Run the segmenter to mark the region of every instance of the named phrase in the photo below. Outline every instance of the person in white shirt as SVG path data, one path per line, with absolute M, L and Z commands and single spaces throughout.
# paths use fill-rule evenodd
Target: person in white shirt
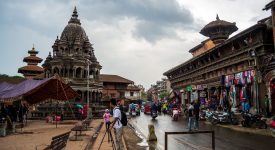
M 122 129 L 123 126 L 120 120 L 121 120 L 121 112 L 118 105 L 117 106 L 117 102 L 116 99 L 111 99 L 110 101 L 110 105 L 113 109 L 113 114 L 114 122 L 113 120 L 112 125 L 115 130 L 116 143 L 116 149 L 119 150 L 123 150 L 122 135 L 123 129 L 122 131 L 123 127 Z

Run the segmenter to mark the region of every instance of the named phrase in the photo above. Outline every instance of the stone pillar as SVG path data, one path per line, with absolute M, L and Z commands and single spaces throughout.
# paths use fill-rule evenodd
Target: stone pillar
M 76 68 L 73 68 L 73 78 L 77 77 L 76 76 Z
M 157 138 L 155 132 L 154 125 L 153 124 L 149 124 L 148 126 L 149 132 L 147 139 L 147 141 L 157 141 Z
M 84 77 L 83 76 L 83 70 L 85 70 L 81 68 L 80 78 Z
M 84 91 L 81 91 L 81 102 L 85 101 L 84 100 Z

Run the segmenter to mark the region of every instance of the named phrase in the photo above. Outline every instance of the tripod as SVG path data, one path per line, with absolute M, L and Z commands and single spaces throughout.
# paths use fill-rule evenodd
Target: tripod
M 108 127 L 105 132 L 100 144 L 98 150 L 100 150 L 101 146 L 106 135 L 108 132 L 108 142 L 110 142 L 111 140 L 112 144 L 113 150 L 116 150 L 115 144 L 113 138 L 111 130 L 110 132 L 110 127 Z

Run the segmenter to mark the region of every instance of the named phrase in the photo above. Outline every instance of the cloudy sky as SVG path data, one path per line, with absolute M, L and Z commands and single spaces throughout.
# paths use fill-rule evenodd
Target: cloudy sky
M 239 29 L 235 34 L 255 24 L 258 20 L 269 16 L 271 11 L 262 11 L 262 8 L 271 0 L 162 0 L 80 0 L 76 1 L 70 0 L 0 0 L 0 64 L 0 74 L 19 75 L 16 70 L 20 67 L 25 65 L 22 60 L 27 54 L 27 50 L 31 49 L 33 44 L 38 51 L 41 58 L 45 59 L 51 50 L 56 37 L 60 35 L 70 19 L 75 4 L 78 10 L 80 20 L 92 44 L 94 44 L 95 54 L 98 60 L 103 67 L 101 73 L 110 74 L 117 74 L 134 81 L 137 84 L 141 84 L 148 88 L 157 81 L 161 79 L 164 72 L 177 65 L 191 58 L 188 50 L 200 43 L 205 37 L 199 34 L 200 29 L 209 22 L 215 20 L 217 13 L 221 19 L 231 22 L 235 22 Z

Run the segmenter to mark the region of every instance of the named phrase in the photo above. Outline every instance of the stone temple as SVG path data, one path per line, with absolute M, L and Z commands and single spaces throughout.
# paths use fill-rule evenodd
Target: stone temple
M 72 15 L 67 25 L 64 29 L 60 37 L 56 39 L 52 47 L 53 51 L 52 56 L 50 52 L 43 65 L 41 65 L 45 68 L 44 74 L 46 78 L 53 76 L 55 74 L 59 74 L 63 79 L 67 83 L 76 91 L 79 93 L 80 97 L 75 102 L 87 103 L 87 95 L 89 95 L 90 103 L 99 103 L 102 96 L 103 85 L 99 78 L 100 72 L 102 67 L 98 61 L 94 54 L 94 50 L 90 42 L 88 37 L 85 32 L 78 17 L 78 13 L 76 7 L 75 7 Z

